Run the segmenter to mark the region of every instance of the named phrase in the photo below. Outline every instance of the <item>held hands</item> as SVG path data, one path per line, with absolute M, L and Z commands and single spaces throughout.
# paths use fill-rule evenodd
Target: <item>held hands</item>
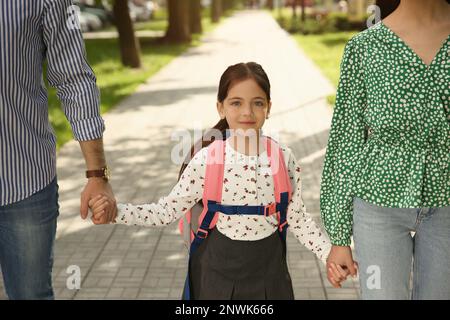
M 327 260 L 327 277 L 330 283 L 336 288 L 341 288 L 341 282 L 345 281 L 348 275 L 352 275 L 354 278 L 357 274 L 358 268 L 358 264 L 353 259 L 351 249 L 349 246 L 332 246 L 330 253 Z
M 100 194 L 93 198 L 89 202 L 89 206 L 92 212 L 93 216 L 93 220 L 101 222 L 95 224 L 108 224 L 115 221 L 116 215 L 112 216 L 108 213 L 113 210 L 117 211 L 115 199 L 111 199 L 107 196 L 103 194 Z
M 92 208 L 91 201 L 100 195 L 105 195 L 108 199 L 109 206 L 105 206 L 105 212 L 102 214 L 93 214 L 91 218 L 94 224 L 105 224 L 109 223 L 115 219 L 117 214 L 117 208 L 115 198 L 110 184 L 101 178 L 90 178 L 86 186 L 81 195 L 81 203 L 80 214 L 83 219 L 87 218 L 89 210 L 89 207 Z

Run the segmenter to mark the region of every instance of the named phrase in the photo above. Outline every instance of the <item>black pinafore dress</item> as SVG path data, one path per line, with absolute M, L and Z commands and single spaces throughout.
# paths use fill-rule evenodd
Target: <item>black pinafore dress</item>
M 233 240 L 222 234 L 216 227 L 193 254 L 190 260 L 190 278 L 192 299 L 197 300 L 290 300 L 294 299 L 291 277 L 288 270 L 284 245 L 279 233 L 275 232 L 270 236 L 260 240 L 252 241 Z

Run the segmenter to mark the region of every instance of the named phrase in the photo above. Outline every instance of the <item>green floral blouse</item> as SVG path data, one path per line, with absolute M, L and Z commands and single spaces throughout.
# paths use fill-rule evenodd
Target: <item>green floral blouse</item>
M 325 227 L 334 245 L 347 246 L 351 244 L 352 226 L 352 201 L 355 196 L 379 206 L 403 208 L 442 207 L 450 205 L 450 58 L 449 35 L 428 67 L 417 54 L 389 28 L 381 22 L 355 36 L 346 45 L 341 65 L 340 79 L 322 176 L 320 202 L 321 214 Z

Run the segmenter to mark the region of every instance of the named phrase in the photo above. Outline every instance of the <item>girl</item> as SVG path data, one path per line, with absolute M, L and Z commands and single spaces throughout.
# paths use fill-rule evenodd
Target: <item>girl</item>
M 282 214 L 275 215 L 226 214 L 217 209 L 218 214 L 215 228 L 208 229 L 200 226 L 192 244 L 201 243 L 195 251 L 191 248 L 189 266 L 189 276 L 185 286 L 184 298 L 203 299 L 294 299 L 293 290 L 287 266 L 283 239 L 277 231 L 281 229 Z M 274 190 L 274 177 L 267 170 L 267 164 L 271 165 L 268 159 L 268 152 L 261 141 L 265 139 L 261 133 L 263 124 L 269 116 L 271 105 L 269 79 L 260 65 L 255 63 L 241 63 L 229 67 L 221 77 L 218 95 L 217 109 L 221 119 L 215 127 L 226 140 L 222 146 L 225 152 L 224 156 L 223 179 L 218 180 L 221 192 L 220 204 L 226 204 L 227 208 L 238 205 L 238 211 L 244 206 L 265 206 L 273 202 L 276 197 Z M 166 226 L 177 220 L 202 199 L 204 193 L 206 164 L 208 160 L 208 146 L 211 142 L 201 141 L 203 148 L 195 154 L 192 160 L 181 168 L 178 182 L 167 197 L 163 197 L 156 203 L 139 205 L 119 204 L 116 223 L 129 225 L 152 226 Z M 300 168 L 291 150 L 286 147 L 281 147 L 283 160 L 286 165 L 292 192 L 290 202 L 286 201 L 286 212 L 289 228 L 300 242 L 314 253 L 324 262 L 330 249 L 329 240 L 306 212 L 301 195 Z M 91 200 L 94 216 L 101 214 L 108 205 L 107 197 Z M 339 282 L 339 269 L 333 266 L 336 275 L 335 283 Z
M 341 67 L 341 75 L 323 173 L 321 191 L 321 214 L 333 247 L 328 261 L 343 265 L 353 265 L 350 247 L 352 233 L 354 237 L 356 257 L 361 270 L 360 283 L 363 299 L 410 299 L 410 274 L 413 267 L 412 299 L 450 299 L 450 74 L 450 1 L 440 0 L 396 0 L 398 8 L 379 23 L 355 36 L 346 46 Z

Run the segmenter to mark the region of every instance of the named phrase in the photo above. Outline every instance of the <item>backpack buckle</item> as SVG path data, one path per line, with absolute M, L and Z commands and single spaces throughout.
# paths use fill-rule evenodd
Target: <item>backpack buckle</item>
M 208 231 L 204 230 L 199 228 L 197 232 L 197 236 L 200 238 L 205 239 L 208 235 Z
M 266 216 L 266 217 L 271 215 L 275 213 L 276 213 L 276 202 L 274 202 L 269 204 L 264 207 L 264 216 Z

